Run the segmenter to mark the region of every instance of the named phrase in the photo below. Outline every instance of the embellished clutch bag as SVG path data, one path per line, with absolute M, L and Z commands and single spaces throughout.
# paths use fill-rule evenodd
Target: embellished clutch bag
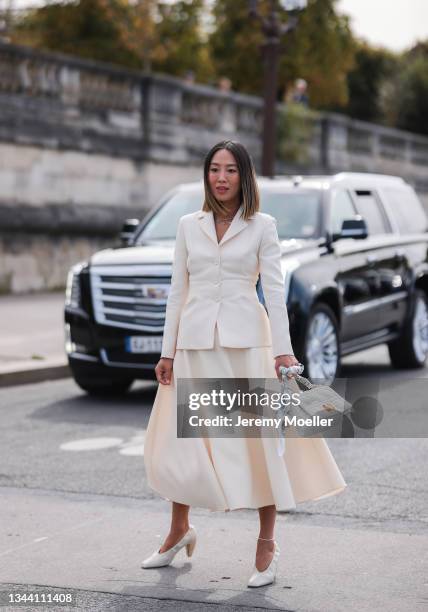
M 278 412 L 281 418 L 281 434 L 278 452 L 281 456 L 285 449 L 285 442 L 284 438 L 287 427 L 294 426 L 298 431 L 299 436 L 311 437 L 335 428 L 342 423 L 343 416 L 351 411 L 352 405 L 328 385 L 313 384 L 307 379 L 301 376 L 304 366 L 301 364 L 288 368 L 280 366 L 280 371 L 282 378 L 281 393 L 293 395 L 294 401 L 287 404 L 283 403 Z M 287 374 L 293 374 L 292 379 L 288 379 Z

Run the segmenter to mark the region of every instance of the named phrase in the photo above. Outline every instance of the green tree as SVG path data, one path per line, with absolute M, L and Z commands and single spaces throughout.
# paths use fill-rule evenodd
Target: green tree
M 190 71 L 194 73 L 196 79 L 200 81 L 206 81 L 213 76 L 213 68 L 200 23 L 206 6 L 204 0 L 181 0 L 172 4 L 162 3 L 158 4 L 159 15 L 156 33 L 162 53 L 153 61 L 153 69 L 177 76 L 183 76 Z
M 249 19 L 248 12 L 248 0 L 217 0 L 213 6 L 212 12 L 214 20 L 214 27 L 209 37 L 208 42 L 216 74 L 220 76 L 225 76 L 231 79 L 233 89 L 244 93 L 260 95 L 262 87 L 263 69 L 262 59 L 259 48 L 262 43 L 263 37 L 257 24 Z
M 337 14 L 336 9 L 337 0 L 309 0 L 307 9 L 300 14 L 298 27 L 285 39 L 285 51 L 282 56 L 281 65 L 281 81 L 284 88 L 289 88 L 291 83 L 297 78 L 301 77 L 307 80 L 311 106 L 318 109 L 328 109 L 344 106 L 348 103 L 348 86 L 346 78 L 349 71 L 354 66 L 355 44 L 347 17 Z
M 14 25 L 13 42 L 71 54 L 87 58 L 112 62 L 134 68 L 142 68 L 147 71 L 154 70 L 180 76 L 191 70 L 201 81 L 210 78 L 213 71 L 200 24 L 204 7 L 204 0 L 181 0 L 172 4 L 155 0 L 77 0 L 64 4 L 57 2 L 30 11 Z
M 276 138 L 276 144 L 277 158 L 287 162 L 292 162 L 296 164 L 305 165 L 310 161 L 310 146 L 312 142 L 314 133 L 315 113 L 301 104 L 290 103 L 280 109 L 278 116 Z
M 348 101 L 348 93 L 346 75 L 353 65 L 354 57 L 354 43 L 347 18 L 337 14 L 335 8 L 336 0 L 309 0 L 308 8 L 300 14 L 298 28 L 283 38 L 278 83 L 278 93 L 289 88 L 299 76 L 308 80 L 311 105 L 318 108 L 328 108 L 334 105 L 345 106 Z M 216 72 L 232 79 L 234 89 L 245 92 L 260 95 L 262 87 L 263 67 L 260 47 L 264 39 L 259 22 L 248 19 L 248 0 L 217 0 L 213 9 L 215 28 L 210 37 L 210 45 Z M 260 0 L 260 12 L 266 15 L 271 4 L 267 0 Z M 283 10 L 280 14 L 284 24 L 287 20 L 287 15 Z
M 134 0 L 130 3 L 129 0 L 98 0 L 101 4 L 110 21 L 115 24 L 122 44 L 125 48 L 137 58 L 138 65 L 143 67 L 144 71 L 150 71 L 154 60 L 163 54 L 161 47 L 160 47 L 156 29 L 157 12 L 158 4 L 157 0 Z
M 139 63 L 137 55 L 123 43 L 119 29 L 106 10 L 102 0 L 79 0 L 65 4 L 54 3 L 29 11 L 20 19 L 14 25 L 11 35 L 12 42 L 102 61 L 114 61 L 119 64 L 136 67 Z
M 410 51 L 404 55 L 396 75 L 385 84 L 383 99 L 383 106 L 386 123 L 393 126 L 421 134 L 428 134 L 428 116 L 426 110 L 428 95 L 428 53 Z
M 123 45 L 139 57 L 145 70 L 161 72 L 177 76 L 183 76 L 191 70 L 198 78 L 207 78 L 210 72 L 210 63 L 204 44 L 201 23 L 202 14 L 205 6 L 204 0 L 180 0 L 173 3 L 153 0 L 99 0 L 105 6 L 111 20 L 118 27 Z
M 360 43 L 356 51 L 354 68 L 347 75 L 347 80 L 349 95 L 348 104 L 340 110 L 355 118 L 367 121 L 383 121 L 384 117 L 381 102 L 381 92 L 386 80 L 391 78 L 397 70 L 399 63 L 399 58 L 393 53 L 381 48 L 377 49 L 371 47 L 365 43 Z

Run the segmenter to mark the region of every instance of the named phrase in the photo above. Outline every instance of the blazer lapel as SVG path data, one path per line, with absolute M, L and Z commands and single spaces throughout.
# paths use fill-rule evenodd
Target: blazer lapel
M 213 212 L 211 211 L 206 212 L 202 210 L 198 216 L 201 228 L 206 234 L 210 238 L 219 246 L 225 243 L 225 242 L 239 233 L 248 225 L 248 221 L 244 220 L 241 216 L 243 206 L 241 205 L 234 217 L 232 222 L 223 236 L 220 242 L 218 242 L 215 227 Z
M 199 223 L 201 228 L 208 237 L 215 242 L 216 246 L 218 243 L 217 236 L 216 234 L 214 220 L 212 211 L 207 212 L 201 211 L 198 216 Z

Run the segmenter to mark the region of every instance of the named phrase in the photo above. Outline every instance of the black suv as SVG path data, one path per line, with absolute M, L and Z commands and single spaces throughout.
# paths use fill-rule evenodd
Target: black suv
M 428 352 L 428 296 L 427 220 L 424 210 L 413 189 L 400 178 L 373 174 L 342 173 L 332 176 L 278 177 L 274 179 L 259 179 L 261 210 L 275 216 L 282 248 L 282 267 L 285 281 L 284 289 L 289 315 L 291 336 L 296 355 L 306 366 L 305 374 L 310 378 L 331 381 L 339 374 L 340 357 L 387 342 L 392 363 L 397 368 L 417 368 L 424 367 Z M 175 187 L 141 223 L 129 221 L 123 236 L 124 247 L 107 249 L 94 254 L 89 261 L 74 266 L 68 277 L 65 312 L 66 350 L 73 375 L 79 386 L 90 393 L 121 392 L 126 390 L 135 379 L 154 379 L 154 369 L 160 354 L 177 222 L 182 215 L 200 210 L 203 200 L 203 183 L 199 182 Z M 263 304 L 262 287 L 258 284 L 258 295 Z

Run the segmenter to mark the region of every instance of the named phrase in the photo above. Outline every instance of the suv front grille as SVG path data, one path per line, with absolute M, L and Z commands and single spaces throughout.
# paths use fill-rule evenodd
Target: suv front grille
M 165 321 L 166 302 L 171 280 L 171 265 L 151 265 L 97 266 L 91 267 L 91 288 L 95 319 L 98 323 L 107 325 L 132 329 L 158 334 L 162 334 Z

